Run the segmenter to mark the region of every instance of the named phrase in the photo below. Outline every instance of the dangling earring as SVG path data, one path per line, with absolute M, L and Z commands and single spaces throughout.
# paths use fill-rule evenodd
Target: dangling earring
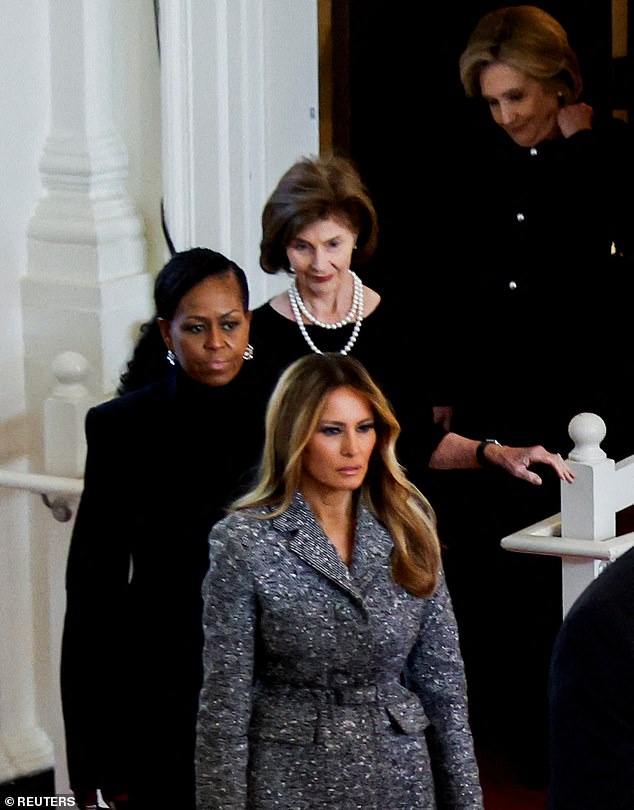
M 242 355 L 243 359 L 246 361 L 252 360 L 254 356 L 254 347 L 250 344 L 248 344 Z
M 174 352 L 170 349 L 168 349 L 166 356 L 166 360 L 171 366 L 175 366 L 176 362 L 176 358 Z

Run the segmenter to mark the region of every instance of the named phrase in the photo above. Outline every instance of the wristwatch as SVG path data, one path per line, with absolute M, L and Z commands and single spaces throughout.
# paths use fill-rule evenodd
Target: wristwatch
M 476 458 L 481 467 L 491 466 L 491 462 L 487 458 L 484 452 L 485 447 L 490 444 L 501 446 L 501 444 L 498 440 L 494 439 L 485 439 L 480 442 L 476 449 Z

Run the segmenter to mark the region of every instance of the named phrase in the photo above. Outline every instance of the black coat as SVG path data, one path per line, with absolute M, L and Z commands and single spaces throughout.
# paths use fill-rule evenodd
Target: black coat
M 634 805 L 634 705 L 632 699 L 632 684 L 634 677 L 634 548 L 630 550 L 612 564 L 584 590 L 567 614 L 554 646 L 549 685 L 551 737 L 551 771 L 548 807 L 552 810 L 595 810 L 600 807 L 615 810 L 630 810 Z
M 233 383 L 217 388 L 202 386 L 179 372 L 162 381 L 89 410 L 85 424 L 88 446 L 84 488 L 72 536 L 67 569 L 67 604 L 62 647 L 61 682 L 70 783 L 74 790 L 96 787 L 127 791 L 144 806 L 193 807 L 193 758 L 196 710 L 201 678 L 201 585 L 208 563 L 208 532 L 224 513 L 223 509 L 259 458 L 263 439 L 263 415 L 270 387 L 247 364 Z
M 440 253 L 431 268 L 439 304 L 432 312 L 431 331 L 445 351 L 445 399 L 454 405 L 453 429 L 474 439 L 494 438 L 509 446 L 541 445 L 566 457 L 572 445 L 568 432 L 569 419 L 581 411 L 595 411 L 605 419 L 609 431 L 602 447 L 616 460 L 634 452 L 631 421 L 627 413 L 629 369 L 622 364 L 622 350 L 628 345 L 633 268 L 632 253 L 633 195 L 625 180 L 633 151 L 631 130 L 618 122 L 596 125 L 594 130 L 539 144 L 534 150 L 520 147 L 487 118 L 455 154 L 452 169 L 431 215 L 430 239 Z M 560 511 L 560 482 L 550 470 L 537 467 L 545 483 L 537 488 L 496 468 L 476 474 L 457 471 L 433 473 L 426 491 L 437 510 L 448 581 L 461 633 L 476 738 L 490 735 L 493 746 L 501 743 L 530 781 L 542 781 L 546 761 L 547 721 L 546 682 L 552 644 L 562 618 L 560 559 L 512 553 L 499 548 L 501 538 Z
M 565 456 L 572 445 L 567 432 L 569 420 L 579 411 L 596 411 L 608 422 L 608 446 L 616 459 L 633 451 L 632 441 L 620 436 L 622 417 L 618 396 L 619 338 L 627 337 L 634 260 L 632 250 L 634 211 L 634 197 L 624 178 L 634 155 L 631 129 L 615 121 L 565 138 L 544 142 L 532 149 L 517 146 L 496 124 L 473 139 L 458 159 L 452 211 L 446 226 L 454 237 L 450 249 L 452 290 L 445 301 L 456 306 L 461 332 L 454 332 L 454 428 L 469 435 L 494 436 L 504 443 L 520 445 L 543 444 Z

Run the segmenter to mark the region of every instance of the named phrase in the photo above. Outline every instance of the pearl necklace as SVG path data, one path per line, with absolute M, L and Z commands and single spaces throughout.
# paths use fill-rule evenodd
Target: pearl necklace
M 347 343 L 339 352 L 343 355 L 347 355 L 355 344 L 362 324 L 364 308 L 363 291 L 363 285 L 360 279 L 353 271 L 349 270 L 353 280 L 354 290 L 351 308 L 343 320 L 333 323 L 323 322 L 317 319 L 306 307 L 297 288 L 295 278 L 291 280 L 288 292 L 289 302 L 300 331 L 306 342 L 313 352 L 319 354 L 323 353 L 315 344 L 309 335 L 302 318 L 302 313 L 315 325 L 327 329 L 337 329 L 351 322 L 356 317 L 355 324 L 351 335 Z
M 348 270 L 353 282 L 353 294 L 351 307 L 345 317 L 339 321 L 335 322 L 324 322 L 319 320 L 306 306 L 297 288 L 296 279 L 292 278 L 289 291 L 289 298 L 294 298 L 302 314 L 312 323 L 326 329 L 337 329 L 355 320 L 355 317 L 359 310 L 359 305 L 363 298 L 363 285 L 360 278 L 350 269 Z M 364 308 L 361 303 L 361 310 Z

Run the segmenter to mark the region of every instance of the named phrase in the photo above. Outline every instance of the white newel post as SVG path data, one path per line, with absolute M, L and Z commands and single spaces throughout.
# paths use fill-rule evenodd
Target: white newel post
M 51 395 L 44 401 L 44 471 L 50 475 L 73 478 L 83 478 L 86 452 L 86 443 L 84 425 L 87 410 L 95 401 L 84 383 L 88 375 L 89 367 L 85 357 L 78 352 L 68 351 L 60 354 L 53 361 L 52 370 L 56 383 Z
M 600 446 L 606 434 L 606 424 L 597 414 L 581 413 L 572 419 L 569 426 L 569 434 L 575 445 L 567 460 L 576 477 L 572 484 L 561 483 L 561 537 L 593 541 L 605 541 L 615 536 L 616 524 L 612 493 L 614 487 L 615 461 L 608 458 Z M 606 561 L 595 558 L 570 556 L 562 558 L 562 578 L 563 610 L 565 614 L 584 588 L 599 574 Z
M 616 513 L 634 504 L 634 454 L 616 463 L 607 457 L 600 445 L 606 435 L 606 424 L 599 415 L 591 413 L 580 413 L 571 420 L 568 432 L 575 445 L 567 460 L 576 477 L 572 484 L 561 482 L 561 512 L 501 539 L 502 548 L 515 552 L 560 556 L 562 560 L 562 580 L 563 614 L 567 613 L 573 603 L 586 586 L 599 575 L 603 568 L 634 545 L 634 532 L 616 536 Z
M 128 151 L 115 127 L 113 112 L 113 82 L 117 74 L 113 60 L 119 51 L 112 47 L 112 0 L 49 0 L 51 103 L 49 132 L 40 162 L 43 192 L 35 207 L 27 232 L 28 261 L 21 283 L 24 341 L 26 403 L 33 427 L 28 467 L 41 474 L 45 463 L 54 469 L 67 454 L 45 454 L 43 437 L 44 403 L 52 388 L 51 370 L 57 355 L 80 349 L 86 360 L 86 377 L 81 381 L 98 401 L 112 394 L 131 349 L 138 326 L 152 311 L 152 276 L 147 272 L 144 227 L 126 190 Z M 15 741 L 20 740 L 20 727 L 36 716 L 45 738 L 59 737 L 60 719 L 58 661 L 65 598 L 62 561 L 67 552 L 72 523 L 58 523 L 38 498 L 29 499 L 29 547 L 24 550 L 30 575 L 12 583 L 12 597 L 25 605 L 14 643 L 29 649 L 34 663 L 27 677 L 18 664 L 15 652 L 0 656 L 0 680 L 16 691 L 9 716 L 0 697 L 0 728 Z M 53 763 L 48 740 L 48 757 L 30 757 L 13 752 L 11 760 L 19 774 L 40 766 L 55 764 L 57 791 L 65 789 L 65 768 L 57 746 Z M 75 445 L 71 466 L 76 474 L 81 456 L 77 437 L 78 419 L 72 419 L 72 434 L 64 439 Z
M 95 401 L 84 384 L 89 372 L 89 365 L 82 354 L 72 351 L 60 353 L 53 361 L 52 370 L 55 382 L 52 392 L 44 403 L 44 471 L 49 475 L 80 479 L 84 472 L 86 445 L 84 424 L 87 410 Z M 48 551 L 50 649 L 50 664 L 49 681 L 51 688 L 48 728 L 54 750 L 56 790 L 60 793 L 69 792 L 66 763 L 63 720 L 59 695 L 60 641 L 63 625 L 65 606 L 64 582 L 71 522 L 66 529 L 51 525 L 53 521 L 48 517 L 49 538 Z M 49 503 L 54 517 L 59 521 L 70 521 L 76 511 L 79 498 L 55 498 Z

